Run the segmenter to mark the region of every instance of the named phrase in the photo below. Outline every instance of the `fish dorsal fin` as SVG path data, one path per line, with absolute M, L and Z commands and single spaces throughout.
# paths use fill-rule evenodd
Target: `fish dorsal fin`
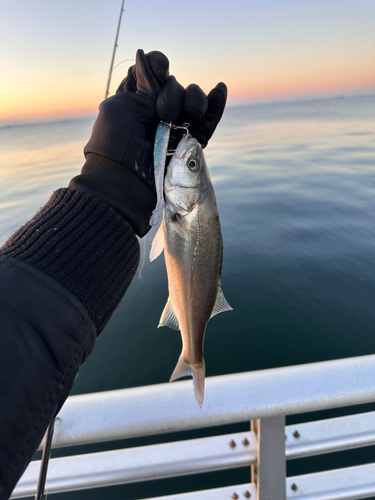
M 171 220 L 176 231 L 184 240 L 189 241 L 190 241 L 191 238 L 189 230 L 183 218 L 180 214 L 176 213 L 172 215 Z
M 233 309 L 229 304 L 225 298 L 222 290 L 221 287 L 219 287 L 216 300 L 212 314 L 211 313 L 211 318 L 217 314 L 221 313 L 226 311 L 233 310 Z
M 162 222 L 155 236 L 151 246 L 150 255 L 150 262 L 151 262 L 157 258 L 163 251 L 164 247 L 164 222 Z
M 179 330 L 180 329 L 179 325 L 179 321 L 174 311 L 170 302 L 170 301 L 169 297 L 168 300 L 163 311 L 161 316 L 160 319 L 158 327 L 165 326 L 167 326 L 175 330 Z

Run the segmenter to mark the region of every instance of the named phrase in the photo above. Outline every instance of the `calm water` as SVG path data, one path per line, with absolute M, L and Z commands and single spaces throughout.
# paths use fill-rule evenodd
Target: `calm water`
M 223 290 L 234 311 L 214 317 L 208 325 L 205 343 L 205 353 L 208 376 L 375 353 L 375 96 L 246 106 L 228 109 L 206 152 L 206 156 L 217 195 L 224 241 Z M 167 328 L 156 329 L 167 295 L 167 283 L 163 258 L 151 263 L 145 258 L 141 280 L 138 274 L 116 312 L 99 339 L 92 355 L 82 368 L 73 390 L 74 394 L 167 382 L 177 361 L 181 346 L 180 335 Z M 0 126 L 0 237 L 2 242 L 22 223 L 44 204 L 53 190 L 66 185 L 83 163 L 82 149 L 90 134 L 93 118 L 90 119 L 18 126 Z M 189 478 L 61 495 L 55 498 L 83 499 L 96 498 L 133 499 L 222 484 L 248 481 L 248 470 L 238 470 Z M 334 462 L 341 466 L 374 460 L 375 449 L 368 448 L 357 452 L 340 453 L 323 460 L 306 459 L 289 465 L 289 474 L 328 468 Z M 156 442 L 157 438 L 131 441 L 130 445 Z M 146 256 L 155 230 L 146 237 Z M 204 435 L 194 432 L 172 437 Z M 191 405 L 196 405 L 192 391 Z

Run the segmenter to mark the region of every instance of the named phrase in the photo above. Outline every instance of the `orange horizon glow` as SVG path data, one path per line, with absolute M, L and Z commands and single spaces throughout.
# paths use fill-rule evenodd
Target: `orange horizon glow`
M 280 99 L 298 97 L 322 96 L 340 94 L 347 92 L 354 95 L 357 91 L 358 94 L 368 93 L 370 94 L 375 93 L 375 79 L 368 78 L 368 81 L 363 81 L 357 85 L 353 85 L 351 81 L 344 81 L 337 85 L 337 82 L 322 82 L 318 85 L 313 85 L 309 82 L 305 82 L 300 85 L 296 83 L 294 85 L 280 84 L 277 94 L 272 84 L 259 85 L 250 85 L 250 93 L 248 87 L 239 86 L 236 88 L 229 89 L 230 96 L 227 101 L 236 101 L 276 99 Z
M 291 66 L 282 70 L 276 68 L 271 71 L 257 72 L 244 71 L 242 79 L 235 75 L 223 75 L 223 79 L 228 87 L 228 104 L 273 100 L 304 97 L 308 98 L 349 93 L 352 94 L 375 93 L 375 69 L 370 68 L 358 67 L 353 71 L 348 71 L 346 67 L 336 68 L 336 72 L 320 68 L 320 72 L 315 68 L 295 67 Z M 88 89 L 75 89 L 72 79 L 65 85 L 48 86 L 41 84 L 39 88 L 36 81 L 27 95 L 19 93 L 18 89 L 2 89 L 0 84 L 0 121 L 70 118 L 97 115 L 99 104 L 104 98 L 104 91 L 99 84 Z M 216 75 L 210 74 L 209 68 L 202 79 L 201 73 L 202 87 L 206 92 L 216 83 Z M 182 78 L 181 83 L 188 85 Z
M 234 88 L 229 86 L 228 91 L 228 104 L 245 103 L 249 103 L 260 101 L 293 99 L 294 97 L 307 98 L 331 95 L 341 95 L 347 92 L 351 95 L 360 94 L 371 94 L 375 93 L 375 81 L 369 81 L 358 87 L 343 84 L 338 88 L 335 84 L 329 85 L 325 84 L 315 87 L 307 84 L 300 87 L 279 87 L 277 93 L 272 86 L 251 86 L 251 89 L 240 87 Z M 35 108 L 10 111 L 1 113 L 0 121 L 8 121 L 69 118 L 76 118 L 97 115 L 99 103 L 92 103 L 85 106 L 75 105 L 69 101 L 68 103 L 50 107 L 44 109 L 40 107 Z
M 4 98 L 0 105 L 0 121 L 45 119 L 77 117 L 97 114 L 98 108 L 100 103 L 104 98 L 104 90 L 100 100 L 98 92 L 91 92 L 90 95 L 81 95 L 62 88 L 42 89 L 38 93 L 36 89 L 28 97 Z M 1 83 L 0 85 L 0 94 L 1 92 Z
M 44 110 L 40 109 L 37 111 L 32 110 L 28 111 L 19 112 L 15 112 L 7 114 L 6 113 L 1 115 L 0 121 L 9 121 L 38 120 L 66 118 L 78 118 L 92 115 L 96 115 L 98 111 L 98 106 L 85 107 L 83 108 L 79 107 L 75 108 L 70 106 L 54 109 L 50 109 Z
M 218 81 L 224 81 L 229 88 L 228 104 L 238 104 L 265 101 L 307 99 L 339 95 L 370 94 L 375 93 L 375 40 L 374 35 L 375 5 L 367 0 L 320 2 L 309 0 L 305 2 L 279 2 L 275 0 L 231 3 L 218 1 L 180 3 L 175 10 L 162 0 L 157 7 L 149 0 L 141 0 L 150 15 L 145 16 L 138 2 L 129 2 L 120 32 L 111 83 L 112 94 L 127 72 L 127 67 L 133 64 L 136 51 L 140 46 L 146 52 L 157 49 L 169 56 L 171 72 L 183 86 L 195 82 L 207 93 Z M 62 3 L 54 2 L 20 0 L 19 2 L 6 2 L 2 27 L 2 50 L 0 56 L 2 75 L 0 82 L 0 121 L 70 118 L 97 114 L 99 104 L 104 98 L 115 34 L 118 21 L 118 8 L 99 2 L 94 6 L 87 0 L 83 2 L 68 0 Z M 182 28 L 181 19 L 190 19 L 193 4 L 204 21 L 205 29 L 196 30 L 193 36 Z M 168 25 L 168 29 L 160 30 L 163 25 Z

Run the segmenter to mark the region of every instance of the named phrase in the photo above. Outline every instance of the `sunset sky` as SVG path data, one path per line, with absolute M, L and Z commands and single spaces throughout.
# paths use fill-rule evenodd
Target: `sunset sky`
M 115 63 L 134 58 L 137 48 L 163 51 L 169 58 L 171 71 L 182 84 L 197 83 L 207 92 L 220 80 L 229 86 L 229 103 L 269 101 L 307 97 L 375 93 L 375 0 L 191 0 L 187 3 L 168 0 L 126 0 Z M 99 103 L 103 100 L 122 0 L 65 0 L 61 2 L 46 0 L 1 0 L 0 33 L 0 120 L 28 119 L 95 114 Z M 113 73 L 111 89 L 113 93 L 132 61 L 121 64 Z

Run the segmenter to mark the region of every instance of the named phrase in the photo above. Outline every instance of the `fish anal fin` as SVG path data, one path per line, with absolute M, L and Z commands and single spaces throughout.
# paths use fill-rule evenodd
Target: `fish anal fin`
M 188 228 L 184 222 L 183 217 L 182 217 L 177 213 L 176 213 L 171 216 L 171 221 L 173 224 L 176 231 L 179 235 L 181 237 L 186 241 L 190 241 L 191 237 L 190 233 Z
M 218 314 L 222 312 L 233 310 L 233 309 L 229 304 L 225 298 L 222 290 L 221 287 L 219 287 L 216 300 L 213 311 L 212 310 L 211 318 L 217 314 Z
M 162 222 L 156 234 L 155 235 L 154 240 L 152 241 L 150 253 L 150 262 L 151 262 L 157 258 L 163 251 L 164 247 L 164 222 Z
M 185 376 L 193 376 L 193 382 L 194 392 L 196 400 L 201 408 L 203 404 L 204 395 L 205 379 L 205 364 L 204 359 L 202 354 L 202 359 L 201 363 L 197 364 L 191 364 L 184 361 L 181 353 L 181 355 L 171 376 L 170 381 L 171 382 Z
M 169 298 L 168 299 L 168 300 L 163 311 L 161 316 L 160 319 L 158 327 L 165 326 L 167 326 L 175 330 L 179 330 L 180 329 L 179 325 L 179 321 L 174 311 Z

